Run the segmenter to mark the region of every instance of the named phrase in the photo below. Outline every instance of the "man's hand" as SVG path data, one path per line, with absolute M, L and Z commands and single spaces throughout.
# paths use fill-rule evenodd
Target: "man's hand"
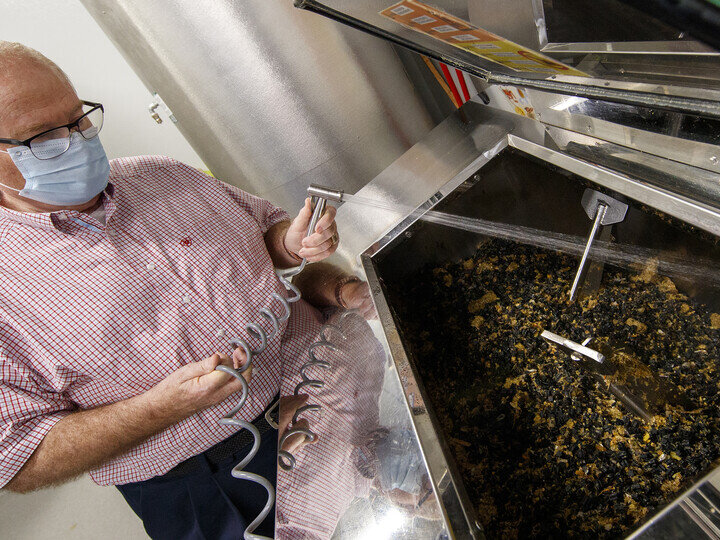
M 288 228 L 284 238 L 285 249 L 301 258 L 305 258 L 310 262 L 322 261 L 336 251 L 339 240 L 335 221 L 336 209 L 331 206 L 327 206 L 323 216 L 319 219 L 314 231 L 311 235 L 305 238 L 312 215 L 311 198 L 306 198 L 304 206 Z
M 356 309 L 366 320 L 377 319 L 377 312 L 371 297 L 368 283 L 360 281 L 350 281 L 342 286 L 339 292 L 339 296 L 342 302 L 347 309 Z
M 148 392 L 148 399 L 158 407 L 166 407 L 176 413 L 179 419 L 185 418 L 201 410 L 208 408 L 221 402 L 234 393 L 242 390 L 241 382 L 231 375 L 215 369 L 218 365 L 234 366 L 238 367 L 244 365 L 246 360 L 244 351 L 238 347 L 234 352 L 232 358 L 226 355 L 217 353 L 201 361 L 188 364 L 176 370 Z M 249 384 L 252 368 L 241 375 Z
M 412 494 L 396 488 L 390 491 L 385 491 L 380 487 L 380 483 L 376 478 L 372 485 L 388 498 L 393 504 L 406 512 L 411 518 L 416 516 L 431 520 L 437 520 L 441 518 L 441 513 L 432 491 L 432 485 L 426 475 L 420 493 L 416 494 Z
M 77 475 L 92 469 L 140 444 L 151 436 L 201 410 L 217 404 L 242 388 L 241 383 L 234 377 L 214 369 L 221 364 L 231 366 L 234 360 L 241 365 L 245 362 L 243 350 L 236 349 L 232 359 L 228 355 L 215 354 L 201 361 L 188 364 L 176 370 L 151 389 L 134 397 L 92 409 L 73 412 L 62 418 L 52 427 L 23 467 L 7 485 L 10 491 L 25 492 L 68 480 Z M 246 381 L 250 380 L 250 369 L 241 375 Z

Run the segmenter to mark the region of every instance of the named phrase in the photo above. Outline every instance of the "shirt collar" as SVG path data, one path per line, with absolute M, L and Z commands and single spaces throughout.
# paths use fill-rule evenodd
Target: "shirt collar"
M 70 218 L 79 216 L 83 213 L 73 210 L 61 210 L 50 212 L 22 212 L 13 210 L 0 206 L 0 221 L 6 220 L 47 230 L 59 230 L 63 223 Z M 101 196 L 101 199 L 106 211 L 106 217 L 108 220 L 116 208 L 116 204 L 114 200 L 115 190 L 115 186 L 109 182 Z

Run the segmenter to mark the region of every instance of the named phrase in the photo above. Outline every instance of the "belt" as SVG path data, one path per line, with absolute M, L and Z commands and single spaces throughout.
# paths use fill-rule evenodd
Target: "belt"
M 207 450 L 180 463 L 163 475 L 157 478 L 177 478 L 189 475 L 206 469 L 206 463 L 217 466 L 247 446 L 251 445 L 254 441 L 253 433 L 246 429 L 241 429 L 239 431 L 228 438 L 213 446 Z M 270 430 L 275 429 L 266 421 L 265 414 L 279 397 L 279 393 L 271 401 L 267 408 L 252 423 L 259 431 L 261 436 Z

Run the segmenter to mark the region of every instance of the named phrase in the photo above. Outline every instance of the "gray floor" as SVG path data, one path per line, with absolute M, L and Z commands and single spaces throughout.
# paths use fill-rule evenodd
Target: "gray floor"
M 79 479 L 59 487 L 47 489 L 23 495 L 0 491 L 0 538 L 15 539 L 66 539 L 81 540 L 85 539 L 124 540 L 147 539 L 141 522 L 135 515 L 115 488 L 98 486 L 85 476 Z

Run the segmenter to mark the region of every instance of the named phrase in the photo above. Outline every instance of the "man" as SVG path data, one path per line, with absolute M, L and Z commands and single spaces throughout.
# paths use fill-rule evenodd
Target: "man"
M 80 101 L 66 75 L 48 59 L 23 45 L 0 42 L 0 421 L 0 486 L 20 493 L 63 482 L 87 471 L 98 484 L 118 486 L 153 538 L 238 538 L 266 502 L 263 488 L 230 477 L 229 470 L 249 449 L 248 432 L 216 423 L 236 404 L 240 382 L 215 368 L 221 364 L 240 366 L 246 361 L 241 349 L 231 350 L 232 335 L 251 340 L 244 325 L 259 321 L 268 332 L 273 324 L 258 315 L 261 307 L 282 315 L 282 306 L 271 294 L 287 295 L 273 268 L 295 266 L 302 257 L 317 262 L 334 252 L 338 242 L 333 209 L 329 208 L 310 237 L 304 238 L 310 215 L 309 202 L 291 223 L 283 210 L 171 159 L 154 157 L 125 158 L 108 162 L 97 135 L 103 123 L 102 105 Z M 320 313 L 300 300 L 262 355 L 255 358 L 249 397 L 238 417 L 256 423 L 264 432 L 260 453 L 246 469 L 273 478 L 277 433 L 264 429 L 262 417 L 278 392 L 282 362 L 304 353 L 302 346 L 321 323 Z M 303 293 L 319 302 L 370 310 L 366 285 L 335 272 L 328 278 L 300 284 Z M 272 531 L 272 515 L 264 522 L 265 534 Z

